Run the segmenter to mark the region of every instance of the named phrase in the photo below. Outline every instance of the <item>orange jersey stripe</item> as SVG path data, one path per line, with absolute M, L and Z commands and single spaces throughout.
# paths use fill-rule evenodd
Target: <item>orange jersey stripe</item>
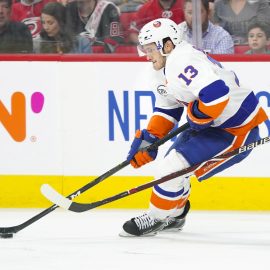
M 268 119 L 268 117 L 265 111 L 261 108 L 260 108 L 258 112 L 255 116 L 250 122 L 243 126 L 236 128 L 225 128 L 225 130 L 232 134 L 236 136 L 243 135 L 244 135 L 250 130 L 254 128 Z
M 174 123 L 163 117 L 158 115 L 153 115 L 150 120 L 147 127 L 147 131 L 152 134 L 159 138 L 162 138 L 172 130 L 174 126 Z
M 229 97 L 228 99 L 224 101 L 217 104 L 208 106 L 204 104 L 201 100 L 199 100 L 198 109 L 203 113 L 214 119 L 215 119 L 221 114 L 228 103 L 229 101 Z
M 192 112 L 192 110 L 191 112 L 194 103 L 192 102 L 188 104 L 187 110 L 187 114 L 190 120 L 195 123 L 200 125 L 204 125 L 209 123 L 214 120 L 211 118 L 197 118 Z
M 150 203 L 156 207 L 163 210 L 169 210 L 177 208 L 180 208 L 184 206 L 189 196 L 183 198 L 183 197 L 177 200 L 170 200 L 162 198 L 161 198 L 156 194 L 153 191 L 151 195 Z

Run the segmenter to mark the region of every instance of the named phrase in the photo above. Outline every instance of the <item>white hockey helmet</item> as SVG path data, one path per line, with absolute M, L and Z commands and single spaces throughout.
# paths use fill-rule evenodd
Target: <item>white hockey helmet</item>
M 152 43 L 155 43 L 157 47 L 160 51 L 162 55 L 166 55 L 163 52 L 163 40 L 166 38 L 170 38 L 173 44 L 175 45 L 179 44 L 182 40 L 182 35 L 180 30 L 177 24 L 173 21 L 169 19 L 165 18 L 160 18 L 158 19 L 152 20 L 152 21 L 144 25 L 140 31 L 138 36 L 138 40 L 140 45 L 141 46 Z

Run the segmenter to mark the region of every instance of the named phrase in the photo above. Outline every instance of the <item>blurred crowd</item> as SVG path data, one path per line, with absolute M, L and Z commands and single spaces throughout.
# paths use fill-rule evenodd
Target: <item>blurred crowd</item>
M 170 18 L 178 24 L 184 39 L 202 49 L 212 54 L 232 54 L 236 53 L 251 54 L 270 54 L 270 0 L 169 0 L 0 0 L 0 53 L 82 53 L 86 54 L 97 53 L 136 53 L 137 36 L 140 29 L 145 23 L 157 18 Z M 194 21 L 195 17 L 197 24 L 194 30 Z M 200 34 L 198 38 L 198 28 Z

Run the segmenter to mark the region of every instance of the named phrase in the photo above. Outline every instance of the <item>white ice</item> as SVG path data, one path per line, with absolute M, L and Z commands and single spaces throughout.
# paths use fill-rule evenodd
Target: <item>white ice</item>
M 174 233 L 160 234 L 154 237 L 134 238 L 123 238 L 118 236 L 124 221 L 143 211 L 101 210 L 94 210 L 79 214 L 57 209 L 16 234 L 13 239 L 0 239 L 0 270 L 108 270 L 128 270 L 132 269 L 141 270 L 150 269 L 155 270 L 166 269 L 170 270 L 178 269 L 197 270 L 205 269 L 209 270 L 238 269 L 247 270 L 251 269 L 262 270 L 270 270 L 270 212 L 217 212 L 191 211 L 188 217 L 186 225 L 182 232 Z M 0 227 L 20 224 L 43 210 L 43 209 L 22 210 L 14 209 L 0 209 Z

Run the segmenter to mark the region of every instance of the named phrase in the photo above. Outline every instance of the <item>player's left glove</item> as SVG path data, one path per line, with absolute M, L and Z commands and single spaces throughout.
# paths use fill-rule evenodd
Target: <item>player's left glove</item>
M 153 150 L 149 151 L 145 150 L 141 151 L 140 150 L 150 145 L 158 140 L 158 137 L 155 136 L 150 133 L 145 129 L 143 130 L 137 130 L 129 152 L 127 158 L 127 159 L 134 168 L 138 168 L 152 161 L 156 158 L 158 150 Z
M 207 128 L 213 124 L 213 118 L 201 112 L 198 107 L 198 102 L 196 99 L 194 102 L 190 102 L 188 105 L 187 112 L 187 119 L 189 123 L 191 128 L 197 131 Z

